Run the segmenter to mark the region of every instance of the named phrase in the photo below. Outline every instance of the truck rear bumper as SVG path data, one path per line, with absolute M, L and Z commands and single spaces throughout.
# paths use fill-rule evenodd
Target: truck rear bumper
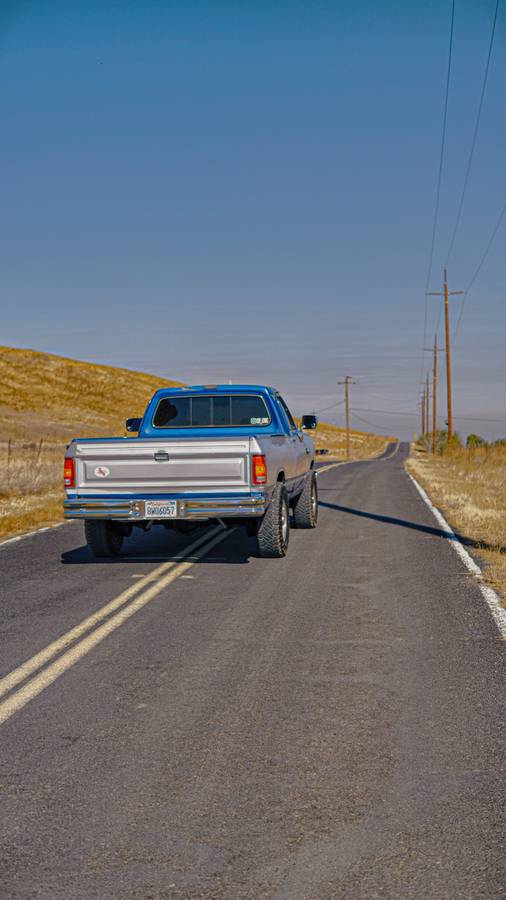
M 233 496 L 191 496 L 175 497 L 168 495 L 158 498 L 165 500 L 176 500 L 176 515 L 168 518 L 163 517 L 163 521 L 168 521 L 181 519 L 194 520 L 213 518 L 248 517 L 258 517 L 263 515 L 267 506 L 266 494 L 261 493 Z M 85 498 L 69 498 L 64 500 L 64 519 L 114 519 L 132 521 L 157 521 L 157 516 L 146 516 L 146 501 L 151 498 L 133 498 L 129 497 L 99 498 L 89 497 Z

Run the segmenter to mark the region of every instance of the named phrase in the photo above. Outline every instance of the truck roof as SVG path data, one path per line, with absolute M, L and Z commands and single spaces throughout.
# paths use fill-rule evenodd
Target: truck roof
M 274 388 L 262 385 L 250 384 L 207 384 L 199 385 L 161 388 L 156 392 L 155 396 L 166 395 L 174 395 L 181 393 L 196 392 L 214 394 L 218 392 L 235 393 L 255 392 L 256 393 L 270 394 L 275 392 Z

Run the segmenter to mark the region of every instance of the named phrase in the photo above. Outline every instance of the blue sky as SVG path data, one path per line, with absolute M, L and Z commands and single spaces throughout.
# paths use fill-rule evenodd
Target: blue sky
M 3 2 L 0 14 L 0 84 L 2 115 L 0 261 L 3 316 L 1 343 L 138 369 L 191 382 L 258 381 L 277 385 L 297 413 L 328 407 L 336 401 L 336 382 L 349 372 L 358 382 L 352 389 L 353 425 L 407 436 L 417 422 L 407 416 L 389 416 L 379 410 L 413 411 L 416 407 L 423 337 L 424 297 L 436 184 L 451 2 L 344 2 L 261 0 L 226 2 L 54 2 Z M 505 222 L 468 299 L 455 351 L 455 409 L 458 430 L 506 435 L 506 426 L 478 419 L 505 419 L 506 331 Z M 506 198 L 505 155 L 506 4 L 500 10 L 479 136 L 461 226 L 450 262 L 450 288 L 466 287 Z M 438 290 L 470 146 L 495 0 L 457 0 L 447 143 L 431 290 Z M 429 300 L 428 342 L 432 343 L 438 300 Z M 342 406 L 321 416 L 330 421 L 342 421 Z M 460 300 L 451 301 L 454 320 Z

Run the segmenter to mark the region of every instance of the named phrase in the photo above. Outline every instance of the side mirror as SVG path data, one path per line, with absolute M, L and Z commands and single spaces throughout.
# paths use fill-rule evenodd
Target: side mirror
M 142 419 L 140 418 L 129 418 L 126 420 L 125 427 L 127 432 L 132 432 L 136 433 L 139 431 Z
M 316 429 L 318 421 L 317 417 L 314 415 L 303 415 L 302 418 L 301 428 L 304 430 L 309 430 Z

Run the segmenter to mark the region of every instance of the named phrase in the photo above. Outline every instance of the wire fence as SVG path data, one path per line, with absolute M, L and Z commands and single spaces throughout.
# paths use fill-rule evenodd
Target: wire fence
M 60 442 L 54 442 L 43 439 L 36 441 L 8 440 L 0 440 L 0 496 L 35 494 L 57 489 L 62 483 L 62 472 L 65 444 Z

